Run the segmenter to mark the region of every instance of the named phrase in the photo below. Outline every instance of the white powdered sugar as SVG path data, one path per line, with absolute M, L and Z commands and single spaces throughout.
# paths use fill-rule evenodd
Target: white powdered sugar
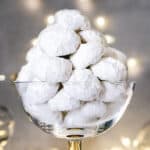
M 75 31 L 79 30 L 83 30 L 90 29 L 90 24 L 89 20 L 78 11 L 77 10 L 73 10 L 65 9 L 67 10 L 62 10 L 57 12 L 55 16 L 55 19 L 56 23 L 57 23 L 64 27 L 68 30 L 70 29 Z
M 99 77 L 100 80 L 103 80 L 108 81 L 113 83 L 117 82 L 124 81 L 127 79 L 127 69 L 125 65 L 118 60 L 115 59 L 110 57 L 106 57 L 104 58 L 99 62 L 91 67 L 92 70 L 95 76 Z
M 45 56 L 45 57 L 40 59 L 40 60 L 35 61 L 34 68 L 32 71 L 35 76 L 42 81 L 46 81 L 50 83 L 54 83 L 63 82 L 67 81 L 70 77 L 72 72 L 72 65 L 71 61 L 63 58 L 55 57 L 49 58 Z
M 39 40 L 39 47 L 49 56 L 61 56 L 68 55 L 74 53 L 77 49 L 80 43 L 80 38 L 74 31 L 70 30 L 68 30 L 57 24 L 53 24 L 45 29 L 40 33 Z
M 71 97 L 63 90 L 62 90 L 58 92 L 56 96 L 49 100 L 49 105 L 51 110 L 56 111 L 70 111 L 72 110 L 80 107 L 80 103 L 79 100 L 77 100 Z
M 126 98 L 127 84 L 125 83 L 119 83 L 113 84 L 109 82 L 105 81 L 102 82 L 104 87 L 104 92 L 101 98 L 100 99 L 104 102 L 113 102 L 118 100 L 119 99 L 124 99 Z
M 56 95 L 56 93 L 59 87 L 59 84 L 49 84 L 46 82 L 40 82 L 37 80 L 35 80 L 37 81 L 33 80 L 34 81 L 36 82 L 30 83 L 28 83 L 28 87 L 25 95 L 24 98 L 25 101 L 29 101 L 33 104 L 40 104 L 48 102 L 50 98 L 51 98 Z
M 34 118 L 43 123 L 54 126 L 60 124 L 67 128 L 68 127 L 81 127 L 92 122 L 96 122 L 100 120 L 109 113 L 110 117 L 111 107 L 114 103 L 113 112 L 115 107 L 118 112 L 117 106 L 120 107 L 121 102 L 126 101 L 128 87 L 127 84 L 127 75 L 126 56 L 121 52 L 106 45 L 105 39 L 103 34 L 91 28 L 89 20 L 78 11 L 66 9 L 57 12 L 54 16 L 55 23 L 47 26 L 39 35 L 37 44 L 29 50 L 26 56 L 27 64 L 21 68 L 16 81 L 18 90 L 23 100 L 23 104 L 26 111 Z
M 100 94 L 102 92 L 103 88 L 99 80 L 94 76 L 90 70 L 86 69 L 80 70 L 80 69 L 78 70 L 74 70 L 74 73 L 73 71 L 72 75 L 68 81 L 64 83 L 64 89 L 68 95 L 69 95 L 74 98 L 78 99 L 82 101 L 92 101 L 97 98 Z
M 103 34 L 95 30 L 89 29 L 91 30 L 85 30 L 80 32 L 80 35 L 83 42 L 97 42 L 102 45 L 102 46 L 106 44 L 106 42 Z
M 81 44 L 78 50 L 75 54 L 72 55 L 71 60 L 73 64 L 76 69 L 83 69 L 98 62 L 101 58 L 101 57 L 103 54 L 103 46 L 100 46 L 102 45 L 98 42 L 88 42 L 90 43 L 82 44 Z

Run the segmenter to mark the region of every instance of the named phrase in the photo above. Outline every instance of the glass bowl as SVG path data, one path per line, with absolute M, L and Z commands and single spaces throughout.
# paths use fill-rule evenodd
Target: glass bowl
M 30 113 L 26 107 L 26 105 L 23 99 L 23 95 L 20 94 L 22 98 L 23 106 L 24 109 L 26 113 L 36 126 L 38 126 L 40 129 L 49 134 L 51 134 L 51 133 L 58 138 L 62 138 L 70 140 L 82 140 L 83 138 L 92 137 L 96 136 L 103 133 L 109 129 L 116 125 L 116 123 L 120 120 L 124 113 L 127 108 L 128 104 L 129 104 L 132 97 L 133 91 L 136 83 L 132 82 L 128 84 L 128 87 L 126 95 L 126 99 L 120 100 L 116 100 L 116 102 L 110 103 L 107 104 L 107 112 L 103 117 L 99 117 L 96 121 L 92 121 L 87 123 L 85 123 L 75 126 L 67 127 L 61 122 L 62 123 L 57 123 L 49 124 L 40 120 L 37 116 Z M 40 84 L 45 84 L 45 82 L 34 81 L 32 82 L 27 82 L 16 81 L 15 84 L 19 93 L 21 93 L 20 89 L 21 90 L 25 90 L 30 84 L 32 86 L 33 84 L 38 86 Z M 65 112 L 61 112 L 63 116 L 67 113 Z M 44 114 L 47 115 L 49 114 Z
M 128 85 L 126 93 L 126 97 L 122 100 L 116 100 L 116 102 L 112 103 L 107 103 L 107 111 L 104 115 L 103 117 L 98 117 L 96 121 L 94 121 L 83 123 L 78 125 L 72 126 L 69 127 L 64 125 L 63 122 L 59 123 L 53 123 L 55 122 L 49 123 L 43 121 L 35 114 L 31 113 L 29 109 L 27 109 L 26 104 L 24 100 L 24 95 L 21 94 L 21 91 L 26 89 L 30 84 L 30 86 L 34 85 L 34 87 L 38 86 L 40 84 L 44 84 L 48 82 L 42 81 L 34 81 L 30 82 L 26 81 L 15 81 L 15 84 L 20 95 L 22 99 L 23 108 L 27 115 L 34 124 L 38 127 L 45 132 L 49 134 L 53 134 L 54 136 L 58 138 L 62 138 L 68 140 L 68 144 L 69 150 L 81 150 L 81 146 L 82 144 L 81 142 L 84 138 L 93 137 L 100 135 L 111 128 L 117 124 L 117 123 L 121 118 L 125 112 L 131 100 L 135 86 L 135 83 L 133 82 L 126 84 Z M 43 114 L 43 111 L 40 111 L 41 115 L 48 115 L 50 118 L 50 114 L 49 113 L 45 113 Z M 65 117 L 67 112 L 61 112 L 61 114 L 64 120 L 64 116 Z M 28 103 L 31 99 L 33 98 L 29 99 L 28 98 Z M 46 101 L 45 106 L 47 103 Z

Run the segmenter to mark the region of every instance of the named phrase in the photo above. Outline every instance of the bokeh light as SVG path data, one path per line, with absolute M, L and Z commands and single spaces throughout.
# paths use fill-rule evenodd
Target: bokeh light
M 42 4 L 41 0 L 22 0 L 24 6 L 28 11 L 32 11 L 32 12 L 36 11 L 40 9 Z
M 0 120 L 0 126 L 3 126 L 4 124 L 4 122 Z
M 142 68 L 140 59 L 132 57 L 130 58 L 129 58 L 127 62 L 129 75 L 131 77 L 136 77 L 140 75 L 142 71 Z
M 38 41 L 38 38 L 35 38 L 31 40 L 31 44 L 32 46 L 36 46 Z
M 79 9 L 86 12 L 91 12 L 93 10 L 94 6 L 94 4 L 92 0 L 76 0 L 76 4 Z
M 14 73 L 10 75 L 9 78 L 10 81 L 15 81 L 17 77 L 17 73 Z
M 52 148 L 49 149 L 51 150 L 60 150 L 56 147 L 52 147 Z
M 131 142 L 130 138 L 126 137 L 121 137 L 120 141 L 121 139 L 121 143 L 124 147 L 129 148 L 130 148 L 131 144 Z
M 6 76 L 4 74 L 0 74 L 0 81 L 5 81 L 6 80 Z
M 123 150 L 123 148 L 119 146 L 114 146 L 109 150 Z
M 115 37 L 114 37 L 111 35 L 106 35 L 104 36 L 107 43 L 107 44 L 111 44 L 115 43 L 116 40 Z
M 1 147 L 5 147 L 7 145 L 8 141 L 6 140 L 4 141 L 3 141 L 0 143 Z
M 138 140 L 135 139 L 135 141 L 134 139 L 132 145 L 135 149 L 138 145 Z
M 107 21 L 105 17 L 103 16 L 99 16 L 95 18 L 94 23 L 97 28 L 101 29 L 105 29 L 107 25 Z
M 6 135 L 8 133 L 4 130 L 0 130 L 0 135 L 1 137 Z
M 50 14 L 52 15 L 48 15 L 46 18 L 46 24 L 53 24 L 54 22 L 54 15 Z

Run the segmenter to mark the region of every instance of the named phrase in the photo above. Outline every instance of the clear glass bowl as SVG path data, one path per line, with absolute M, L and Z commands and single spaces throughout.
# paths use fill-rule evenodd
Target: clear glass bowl
M 136 85 L 132 82 L 128 84 L 128 88 L 127 93 L 126 92 L 127 98 L 124 100 L 119 100 L 113 103 L 108 104 L 107 107 L 107 112 L 103 117 L 98 119 L 97 121 L 91 122 L 77 126 L 70 127 L 68 128 L 61 123 L 59 124 L 48 124 L 44 122 L 43 122 L 38 118 L 34 116 L 28 111 L 26 109 L 24 102 L 23 103 L 23 107 L 27 115 L 28 115 L 35 125 L 39 127 L 40 129 L 49 134 L 52 134 L 59 138 L 69 139 L 68 140 L 78 139 L 80 140 L 87 137 L 93 137 L 103 133 L 115 125 L 120 119 L 123 115 L 132 97 L 133 91 L 135 86 Z M 20 82 L 16 81 L 18 82 L 15 82 L 17 88 L 20 94 L 20 89 L 24 89 L 30 84 L 44 84 L 44 82 Z M 64 114 L 64 112 L 61 113 Z

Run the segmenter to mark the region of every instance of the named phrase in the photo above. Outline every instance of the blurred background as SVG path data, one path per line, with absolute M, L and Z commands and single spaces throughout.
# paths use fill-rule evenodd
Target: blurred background
M 133 149 L 150 150 L 150 73 L 150 0 L 0 0 L 0 81 L 0 105 L 6 106 L 9 110 L 15 121 L 15 129 L 14 134 L 10 139 L 5 149 L 8 150 L 62 150 L 67 148 L 66 141 L 61 139 L 57 139 L 51 135 L 44 133 L 32 124 L 25 115 L 21 106 L 21 101 L 17 94 L 15 87 L 7 82 L 6 78 L 11 74 L 19 71 L 20 67 L 25 63 L 25 55 L 30 47 L 36 44 L 36 38 L 38 34 L 47 24 L 51 24 L 53 21 L 53 15 L 57 10 L 66 8 L 73 9 L 78 9 L 88 16 L 94 27 L 105 34 L 106 41 L 112 46 L 126 53 L 128 57 L 128 63 L 130 79 L 135 80 L 137 84 L 131 104 L 121 121 L 111 130 L 104 134 L 95 138 L 87 139 L 83 142 L 83 149 L 90 150 L 95 150 L 99 149 L 108 150 L 129 150 Z M 141 139 L 143 141 L 142 146 L 138 146 Z

